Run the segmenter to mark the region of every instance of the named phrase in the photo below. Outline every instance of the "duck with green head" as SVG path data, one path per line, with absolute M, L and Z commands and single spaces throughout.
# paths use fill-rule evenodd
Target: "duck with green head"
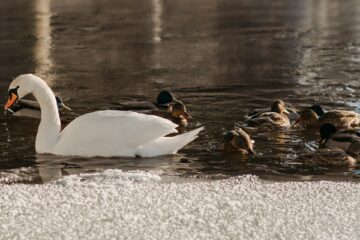
M 350 130 L 338 131 L 336 127 L 329 123 L 324 123 L 320 128 L 320 134 L 321 138 L 319 144 L 320 148 L 316 151 L 308 153 L 303 154 L 297 157 L 296 161 L 302 162 L 304 165 L 327 166 L 336 166 L 338 167 L 343 166 L 350 167 L 355 165 L 357 161 L 358 156 L 360 152 L 360 133 L 355 130 Z
M 175 100 L 173 105 L 172 105 L 170 110 L 166 111 L 158 110 L 153 110 L 146 113 L 148 114 L 155 115 L 164 118 L 168 119 L 182 127 L 187 127 L 188 125 L 188 120 L 192 119 L 191 115 L 187 112 L 187 108 L 186 107 L 181 101 L 177 100 Z
M 173 93 L 167 90 L 162 90 L 158 95 L 156 100 L 155 102 L 147 101 L 134 101 L 117 104 L 118 105 L 112 109 L 117 110 L 129 110 L 133 111 L 150 110 L 155 110 L 170 111 L 172 105 L 176 99 L 173 94 Z
M 334 110 L 326 112 L 323 109 L 320 105 L 314 105 L 307 109 L 302 112 L 299 118 L 294 125 L 300 124 L 308 128 L 317 128 L 327 123 L 334 125 L 337 129 L 349 129 L 360 125 L 360 118 L 359 114 L 353 111 L 338 110 Z
M 343 150 L 350 154 L 358 156 L 360 153 L 360 131 L 353 129 L 346 130 L 340 131 L 333 125 L 329 123 L 324 123 L 320 128 L 320 133 L 321 139 L 319 145 L 320 148 L 338 148 Z
M 118 110 L 133 111 L 137 111 L 145 114 L 154 115 L 170 120 L 175 123 L 182 127 L 187 127 L 188 121 L 192 118 L 187 111 L 186 106 L 180 101 L 176 99 L 173 93 L 167 90 L 162 90 L 157 97 L 156 102 L 143 101 L 129 102 L 125 102 L 112 109 Z

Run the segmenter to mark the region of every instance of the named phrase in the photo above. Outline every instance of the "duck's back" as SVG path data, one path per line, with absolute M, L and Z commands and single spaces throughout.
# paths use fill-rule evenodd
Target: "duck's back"
M 91 156 L 134 156 L 136 147 L 163 136 L 176 132 L 177 125 L 165 119 L 156 116 L 152 116 L 128 111 L 120 111 L 108 110 L 94 112 L 83 115 L 73 121 L 61 132 L 59 140 L 53 150 L 53 154 L 68 155 Z
M 253 117 L 247 121 L 249 124 L 249 125 L 253 126 L 270 125 L 280 127 L 288 127 L 290 126 L 290 122 L 287 116 L 284 115 L 279 113 L 273 112 L 265 112 Z
M 345 129 L 360 125 L 360 121 L 359 114 L 355 112 L 351 111 L 333 110 L 335 111 L 330 111 L 325 113 L 324 115 L 319 118 L 319 124 L 320 126 L 326 123 L 329 123 L 335 126 L 336 128 L 341 129 Z

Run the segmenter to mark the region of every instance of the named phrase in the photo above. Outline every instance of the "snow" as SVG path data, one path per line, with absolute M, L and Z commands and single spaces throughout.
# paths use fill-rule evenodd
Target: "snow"
M 214 181 L 164 182 L 161 176 L 157 173 L 139 171 L 133 172 L 124 172 L 120 170 L 107 170 L 101 173 L 94 173 L 68 176 L 56 181 L 40 185 L 12 184 L 0 184 L 0 239 L 360 239 L 360 217 L 360 185 L 352 182 L 267 182 L 250 175 Z

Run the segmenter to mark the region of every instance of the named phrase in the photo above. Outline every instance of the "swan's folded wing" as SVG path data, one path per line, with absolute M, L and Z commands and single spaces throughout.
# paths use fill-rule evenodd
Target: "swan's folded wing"
M 109 110 L 105 111 L 98 111 L 83 115 L 73 121 L 61 132 L 59 140 L 56 147 L 59 148 L 71 147 L 71 145 L 75 146 L 92 147 L 92 146 L 97 148 L 102 147 L 106 148 L 113 147 L 133 148 L 153 140 L 167 135 L 171 133 L 177 133 L 176 129 L 177 125 L 166 119 L 155 116 L 147 115 L 133 112 L 123 111 L 116 111 Z

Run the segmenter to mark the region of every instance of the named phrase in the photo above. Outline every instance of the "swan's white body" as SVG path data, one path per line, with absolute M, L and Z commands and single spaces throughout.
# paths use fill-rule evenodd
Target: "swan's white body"
M 39 103 L 41 108 L 41 121 L 38 130 L 35 147 L 37 153 L 49 153 L 58 155 L 75 156 L 87 156 L 85 157 L 100 156 L 108 157 L 117 156 L 132 156 L 150 157 L 175 153 L 197 137 L 202 128 L 197 129 L 183 134 L 172 137 L 165 137 L 166 135 L 177 132 L 176 127 L 179 126 L 170 121 L 159 117 L 126 111 L 116 111 L 110 110 L 93 112 L 80 116 L 66 126 L 61 133 L 61 125 L 58 110 L 53 92 L 41 78 L 31 74 L 24 74 L 16 78 L 11 84 L 9 90 L 18 87 L 18 95 L 20 99 L 31 92 Z

